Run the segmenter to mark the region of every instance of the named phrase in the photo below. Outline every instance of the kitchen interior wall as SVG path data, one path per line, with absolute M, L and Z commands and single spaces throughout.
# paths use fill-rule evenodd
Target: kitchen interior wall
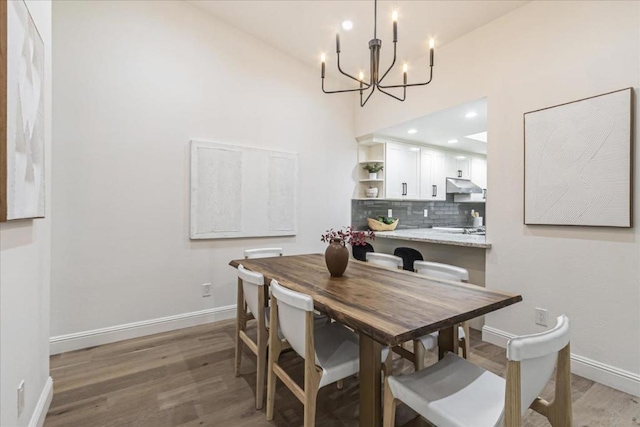
M 453 194 L 447 194 L 447 201 L 403 201 L 376 199 L 367 200 L 355 199 L 351 201 L 351 225 L 360 230 L 368 230 L 367 218 L 376 218 L 380 216 L 387 216 L 388 210 L 392 210 L 393 217 L 400 219 L 396 229 L 426 228 L 444 226 L 470 227 L 473 225 L 472 210 L 478 212 L 483 219 L 483 223 L 486 224 L 485 211 L 485 203 L 455 203 Z M 423 216 L 426 208 L 428 212 L 428 217 Z
M 486 316 L 483 338 L 503 343 L 506 336 L 539 332 L 546 328 L 534 324 L 534 308 L 539 307 L 548 309 L 550 321 L 564 312 L 571 319 L 573 366 L 575 372 L 640 396 L 640 245 L 639 172 L 634 175 L 634 227 L 625 229 L 523 225 L 523 113 L 628 87 L 635 87 L 636 99 L 634 119 L 637 137 L 640 112 L 637 103 L 640 80 L 640 3 L 595 1 L 557 2 L 534 1 L 458 39 L 436 49 L 435 78 L 428 87 L 410 90 L 403 104 L 382 96 L 373 97 L 365 107 L 356 111 L 356 134 L 365 135 L 386 127 L 485 96 L 488 100 L 488 172 L 488 184 L 491 194 L 486 207 L 491 223 L 487 228 L 487 239 L 494 245 L 487 252 L 486 287 L 523 295 L 523 302 Z M 427 58 L 412 62 L 412 69 L 427 69 Z M 640 150 L 635 150 L 634 165 L 640 165 Z
M 49 378 L 49 334 L 50 316 L 49 312 L 51 247 L 51 192 L 52 184 L 51 161 L 51 77 L 51 56 L 52 52 L 51 33 L 51 1 L 26 0 L 27 6 L 45 46 L 45 79 L 44 83 L 45 115 L 45 172 L 46 176 L 45 195 L 45 219 L 12 221 L 0 225 L 0 425 L 13 427 L 35 425 L 46 412 L 52 395 L 51 382 Z M 24 380 L 25 399 L 24 410 L 18 415 L 17 391 L 21 380 Z
M 55 125 L 53 213 L 52 306 L 51 334 L 53 343 L 75 342 L 72 347 L 87 346 L 89 331 L 120 330 L 121 325 L 138 325 L 173 316 L 209 313 L 208 320 L 235 316 L 236 281 L 235 270 L 227 265 L 230 260 L 241 258 L 245 248 L 281 246 L 287 254 L 324 251 L 320 236 L 325 229 L 349 224 L 349 199 L 355 182 L 351 175 L 357 158 L 351 97 L 325 95 L 320 91 L 317 71 L 186 3 L 178 1 L 66 1 L 54 3 L 54 111 Z M 191 241 L 189 237 L 189 142 L 192 138 L 299 153 L 299 229 L 296 237 L 231 239 Z M 213 283 L 212 298 L 202 298 L 203 283 Z M 326 164 L 332 164 L 332 174 L 326 174 Z M 134 327 L 130 337 L 143 333 Z

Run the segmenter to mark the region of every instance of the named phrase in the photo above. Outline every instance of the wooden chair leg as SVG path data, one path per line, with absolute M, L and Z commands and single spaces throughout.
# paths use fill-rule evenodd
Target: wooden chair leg
M 261 333 L 258 339 L 257 369 L 256 376 L 256 409 L 262 409 L 264 400 L 264 395 L 267 366 L 267 332 L 266 330 Z
M 383 427 L 395 427 L 395 415 L 397 403 L 390 389 L 387 378 L 386 380 L 385 378 L 384 399 L 383 425 Z
M 238 277 L 237 288 L 237 308 L 236 331 L 236 339 L 235 356 L 234 373 L 237 378 L 240 374 L 241 361 L 242 353 L 242 341 L 240 337 L 240 331 L 243 330 L 245 313 L 244 312 L 244 297 L 243 293 L 242 280 Z
M 278 336 L 277 317 L 277 304 L 274 297 L 271 304 L 269 336 L 269 348 L 268 367 L 267 371 L 268 375 L 267 382 L 267 398 L 266 419 L 269 421 L 273 420 L 274 413 L 275 395 L 277 377 L 274 371 L 274 366 L 278 361 L 281 351 L 282 344 Z
M 505 405 L 504 427 L 521 427 L 522 420 L 521 403 L 521 366 L 519 361 L 513 361 L 509 360 L 507 363 L 506 384 Z
M 463 358 L 468 359 L 469 359 L 470 351 L 470 343 L 471 341 L 469 323 L 467 322 L 463 322 L 461 326 L 462 326 L 463 330 L 464 330 L 465 338 L 460 340 L 462 344 L 462 346 Z
M 316 412 L 317 396 L 319 389 L 319 382 L 320 378 L 319 374 L 316 379 L 314 377 L 307 379 L 308 376 L 306 371 L 305 374 L 305 386 L 304 395 L 305 399 L 304 404 L 304 427 L 315 427 Z
M 414 367 L 416 372 L 424 368 L 424 359 L 426 350 L 423 345 L 421 341 L 417 340 L 413 340 L 414 352 Z

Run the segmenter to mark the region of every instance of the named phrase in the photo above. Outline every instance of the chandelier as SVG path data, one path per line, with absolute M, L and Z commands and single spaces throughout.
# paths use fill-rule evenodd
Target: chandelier
M 342 70 L 340 63 L 340 36 L 338 32 L 336 36 L 337 67 L 340 73 L 359 83 L 359 88 L 351 89 L 329 91 L 325 89 L 325 71 L 326 55 L 322 52 L 321 59 L 321 69 L 322 89 L 324 93 L 332 94 L 335 93 L 360 92 L 360 105 L 363 107 L 376 89 L 381 92 L 397 100 L 402 101 L 406 100 L 406 87 L 421 86 L 427 85 L 432 81 L 434 60 L 434 41 L 432 38 L 429 43 L 430 53 L 429 78 L 427 82 L 407 84 L 408 67 L 406 63 L 403 66 L 403 84 L 391 85 L 381 85 L 384 79 L 394 66 L 396 62 L 397 28 L 397 20 L 398 16 L 397 11 L 393 11 L 392 17 L 393 25 L 393 60 L 391 64 L 384 74 L 380 75 L 379 69 L 380 65 L 380 53 L 382 44 L 382 40 L 377 38 L 377 0 L 374 0 L 374 35 L 373 39 L 369 41 L 370 59 L 370 77 L 368 83 L 364 81 L 364 73 L 360 71 L 358 78 L 352 76 Z M 402 98 L 386 91 L 389 89 L 397 89 L 402 87 L 403 91 Z

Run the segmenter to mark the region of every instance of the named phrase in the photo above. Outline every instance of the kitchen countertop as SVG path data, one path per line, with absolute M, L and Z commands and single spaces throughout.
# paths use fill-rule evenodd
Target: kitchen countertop
M 458 246 L 482 248 L 486 249 L 491 248 L 491 243 L 487 243 L 485 235 L 480 235 L 460 234 L 438 231 L 426 228 L 420 229 L 402 229 L 393 231 L 375 232 L 376 238 L 383 238 L 405 240 Z

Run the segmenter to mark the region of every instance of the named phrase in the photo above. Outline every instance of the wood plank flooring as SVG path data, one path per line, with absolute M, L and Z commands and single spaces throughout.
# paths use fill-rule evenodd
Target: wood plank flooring
M 122 426 L 168 427 L 237 426 L 271 426 L 302 427 L 303 407 L 282 383 L 277 386 L 275 421 L 267 423 L 263 410 L 255 411 L 255 357 L 248 351 L 243 355 L 241 377 L 235 377 L 233 372 L 235 321 L 226 321 L 51 356 L 51 372 L 54 382 L 54 396 L 44 427 L 71 426 L 77 427 Z M 574 426 L 640 426 L 640 404 L 638 398 L 573 375 Z M 321 389 L 318 398 L 317 427 L 354 427 L 358 425 L 358 379 L 354 377 L 345 381 L 344 389 L 338 391 L 334 384 Z M 480 333 L 472 331 L 471 361 L 497 374 L 504 375 L 506 360 L 504 349 L 480 341 Z M 430 425 L 402 404 L 398 409 L 396 426 L 413 427 Z M 301 383 L 304 364 L 302 360 L 290 352 L 281 356 L 285 368 Z M 545 418 L 529 410 L 524 425 L 528 427 L 548 426 Z M 411 364 L 399 359 L 394 363 L 394 372 L 412 372 Z M 551 382 L 542 397 L 552 398 Z M 433 363 L 437 357 L 429 353 L 427 364 Z

